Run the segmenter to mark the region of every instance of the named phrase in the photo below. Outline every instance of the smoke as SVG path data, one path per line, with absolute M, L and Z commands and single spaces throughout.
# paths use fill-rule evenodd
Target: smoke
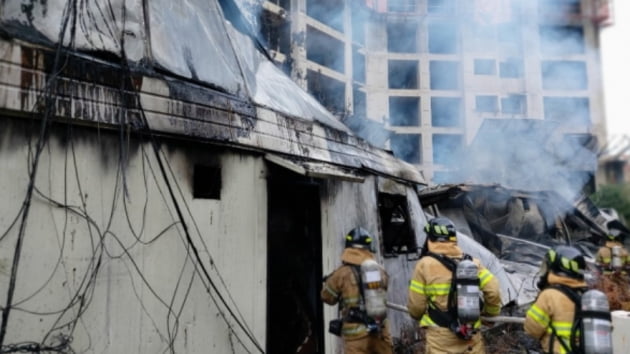
M 596 162 L 597 140 L 592 138 L 593 122 L 599 113 L 591 99 L 599 88 L 598 67 L 590 67 L 589 58 L 595 58 L 591 22 L 583 20 L 589 11 L 577 0 L 554 2 L 523 0 L 429 0 L 425 1 L 379 0 L 345 2 L 324 0 L 306 2 L 305 13 L 323 26 L 307 21 L 303 42 L 308 59 L 343 76 L 353 76 L 353 85 L 348 91 L 346 83 L 326 73 L 306 72 L 310 92 L 361 136 L 381 147 L 384 137 L 389 137 L 389 146 L 396 156 L 416 164 L 433 165 L 436 172 L 433 182 L 473 183 L 498 183 L 510 188 L 559 190 L 566 196 L 576 196 L 587 183 L 592 183 Z M 288 1 L 276 0 L 276 4 L 291 12 Z M 343 42 L 352 37 L 350 52 Z M 408 16 L 407 11 L 414 11 L 422 16 Z M 423 144 L 433 149 L 422 151 Z M 242 2 L 256 2 L 256 0 L 234 0 Z M 383 133 L 383 129 L 391 130 L 393 134 Z

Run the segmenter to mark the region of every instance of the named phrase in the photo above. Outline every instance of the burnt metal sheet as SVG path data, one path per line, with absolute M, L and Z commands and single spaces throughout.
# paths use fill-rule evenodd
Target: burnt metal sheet
M 349 170 L 338 167 L 327 163 L 308 161 L 300 161 L 274 154 L 266 154 L 265 157 L 266 160 L 284 168 L 288 169 L 298 174 L 318 178 L 333 178 L 353 182 L 364 183 L 365 178 Z
M 0 11 L 0 21 L 4 30 L 15 36 L 32 42 L 53 44 L 60 43 L 62 33 L 64 45 L 87 51 L 103 51 L 119 56 L 121 52 L 121 44 L 124 40 L 126 56 L 130 61 L 139 61 L 145 56 L 146 42 L 145 23 L 142 0 L 115 0 L 82 2 L 80 6 L 73 7 L 74 2 L 62 0 L 32 1 L 2 1 L 2 11 Z M 71 41 L 71 28 L 76 18 L 75 35 Z

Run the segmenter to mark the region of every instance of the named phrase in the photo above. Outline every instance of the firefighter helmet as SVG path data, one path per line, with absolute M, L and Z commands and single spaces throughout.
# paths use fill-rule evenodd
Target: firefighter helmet
M 455 226 L 451 220 L 447 218 L 441 217 L 430 219 L 425 226 L 425 230 L 428 236 L 429 240 L 436 242 L 456 241 L 456 231 Z
M 559 246 L 549 250 L 546 255 L 545 260 L 548 265 L 548 269 L 552 272 L 558 275 L 565 276 L 577 279 L 584 279 L 584 273 L 586 266 L 586 262 L 584 257 L 580 251 L 577 248 L 569 246 Z
M 347 248 L 351 247 L 356 248 L 366 249 L 367 250 L 372 251 L 372 238 L 368 231 L 360 227 L 356 227 L 349 232 L 345 237 L 345 247 Z
M 621 241 L 621 233 L 619 230 L 615 229 L 611 229 L 608 233 L 607 235 L 607 239 L 610 241 Z

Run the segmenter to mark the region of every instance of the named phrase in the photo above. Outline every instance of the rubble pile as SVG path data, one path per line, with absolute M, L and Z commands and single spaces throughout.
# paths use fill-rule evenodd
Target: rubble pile
M 605 293 L 608 298 L 611 311 L 619 310 L 630 311 L 630 279 L 625 275 L 614 273 L 611 274 L 601 275 L 598 279 L 595 287 Z

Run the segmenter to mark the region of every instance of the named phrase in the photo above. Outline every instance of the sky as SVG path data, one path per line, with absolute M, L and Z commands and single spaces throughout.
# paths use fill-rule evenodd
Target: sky
M 608 137 L 613 138 L 624 134 L 630 137 L 630 94 L 627 86 L 630 81 L 630 0 L 612 0 L 614 8 L 614 24 L 603 29 L 601 33 L 602 47 L 602 57 L 603 77 Z

